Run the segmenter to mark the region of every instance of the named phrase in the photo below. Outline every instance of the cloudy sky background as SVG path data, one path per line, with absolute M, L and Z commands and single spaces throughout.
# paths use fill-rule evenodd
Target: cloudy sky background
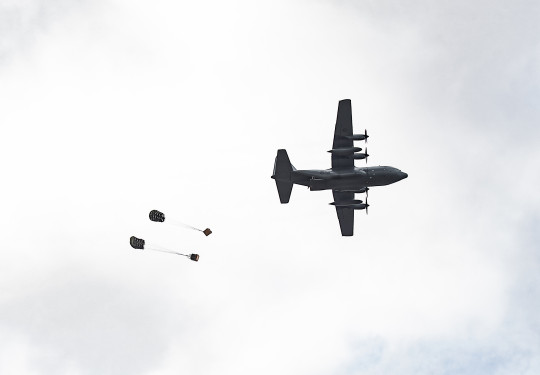
M 341 374 L 536 374 L 540 372 L 539 185 L 540 5 L 533 1 L 266 1 L 193 2 L 108 0 L 90 1 L 1 0 L 0 5 L 0 147 L 2 182 L 0 226 L 3 240 L 0 259 L 0 374 Z M 310 192 L 296 185 L 289 205 L 281 205 L 271 175 L 276 148 L 286 148 L 296 168 L 328 168 L 338 100 L 351 98 L 355 131 L 369 130 L 369 165 L 392 165 L 410 174 L 403 182 L 370 191 L 370 216 L 357 212 L 354 238 L 341 238 L 330 192 Z M 157 252 L 135 252 L 127 243 L 131 234 L 179 251 L 200 253 L 199 263 Z M 215 232 L 211 236 L 147 220 L 151 209 Z

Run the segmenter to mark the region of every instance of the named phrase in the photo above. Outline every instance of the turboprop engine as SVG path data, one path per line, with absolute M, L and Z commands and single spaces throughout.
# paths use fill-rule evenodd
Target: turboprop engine
M 367 138 L 369 138 L 368 134 L 367 133 L 367 128 L 364 133 L 365 134 L 354 134 L 350 136 L 346 136 L 343 138 L 350 139 L 355 141 L 359 141 L 364 140 L 367 142 Z
M 349 201 L 333 202 L 329 204 L 341 208 L 348 208 L 356 210 L 361 210 L 365 209 L 367 214 L 367 209 L 369 205 L 366 198 L 366 204 L 365 202 L 364 204 L 362 200 L 351 200 Z
M 366 193 L 369 191 L 369 187 L 363 187 L 365 188 L 357 189 L 350 189 L 352 190 L 346 189 L 336 189 L 336 191 L 340 192 L 344 192 L 361 193 Z
M 366 149 L 364 153 L 355 153 L 349 156 L 349 157 L 354 159 L 357 160 L 366 159 L 366 163 L 367 163 L 367 159 L 369 156 L 369 154 L 367 152 L 367 146 Z
M 353 154 L 362 150 L 362 148 L 356 147 L 349 147 L 345 148 L 340 148 L 332 149 L 328 151 L 326 151 L 335 155 L 345 156 L 351 154 Z

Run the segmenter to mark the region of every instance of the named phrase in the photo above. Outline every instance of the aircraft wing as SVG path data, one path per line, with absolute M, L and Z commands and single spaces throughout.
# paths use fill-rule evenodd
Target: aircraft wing
M 353 142 L 352 138 L 344 138 L 347 136 L 353 136 L 353 131 L 352 120 L 351 103 L 351 99 L 346 99 L 339 101 L 339 102 L 332 149 L 343 148 L 348 148 L 353 147 Z M 332 154 L 331 159 L 333 169 L 343 169 L 354 168 L 354 159 L 350 158 L 347 156 Z
M 342 236 L 352 236 L 354 227 L 354 209 L 350 208 L 338 207 L 336 205 L 336 210 L 341 230 Z M 337 203 L 345 201 L 352 201 L 354 198 L 354 192 L 340 192 L 332 189 L 334 200 Z

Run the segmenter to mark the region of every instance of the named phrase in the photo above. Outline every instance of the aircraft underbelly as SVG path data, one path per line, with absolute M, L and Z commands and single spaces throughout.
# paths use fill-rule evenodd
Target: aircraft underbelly
M 382 186 L 390 184 L 393 182 L 389 176 L 361 176 L 356 176 L 329 179 L 328 186 L 333 189 L 358 189 L 364 187 L 378 186 Z
M 339 189 L 352 188 L 350 189 L 365 187 L 367 180 L 365 176 L 352 176 L 350 177 L 346 177 L 330 179 L 328 184 L 331 189 Z
M 382 186 L 390 184 L 393 182 L 389 176 L 383 176 L 370 176 L 368 179 L 366 187 L 367 186 Z

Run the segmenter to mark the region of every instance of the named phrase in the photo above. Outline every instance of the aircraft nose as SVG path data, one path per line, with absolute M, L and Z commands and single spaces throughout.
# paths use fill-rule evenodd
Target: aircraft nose
M 408 174 L 403 172 L 402 173 L 401 179 L 404 179 L 408 177 Z

